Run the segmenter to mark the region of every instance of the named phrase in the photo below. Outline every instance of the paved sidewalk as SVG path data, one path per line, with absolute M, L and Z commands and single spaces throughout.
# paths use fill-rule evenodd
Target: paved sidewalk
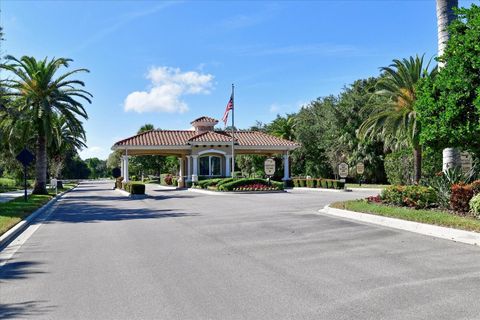
M 18 190 L 16 191 L 7 192 L 3 193 L 0 193 L 0 203 L 4 203 L 14 199 L 18 197 L 22 197 L 24 194 L 24 190 Z M 27 194 L 31 194 L 32 190 L 27 190 Z

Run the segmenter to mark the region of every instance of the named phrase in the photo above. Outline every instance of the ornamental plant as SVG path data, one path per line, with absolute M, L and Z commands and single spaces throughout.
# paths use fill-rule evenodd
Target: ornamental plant
M 480 218 L 480 194 L 477 194 L 471 199 L 469 203 L 470 211 L 474 217 L 479 218 Z
M 474 194 L 471 186 L 461 183 L 459 184 L 454 184 L 451 189 L 451 193 L 450 202 L 451 208 L 457 213 L 464 215 L 470 210 L 469 203 L 472 198 Z

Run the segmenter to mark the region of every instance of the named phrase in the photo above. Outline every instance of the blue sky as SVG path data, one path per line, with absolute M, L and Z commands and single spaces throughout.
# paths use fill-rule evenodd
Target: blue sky
M 267 123 L 277 115 L 297 111 L 302 105 L 320 96 L 338 93 L 342 87 L 360 78 L 378 75 L 378 67 L 388 65 L 392 59 L 425 53 L 427 57 L 433 56 L 437 51 L 435 0 L 401 1 L 303 1 L 257 2 L 199 1 L 169 2 L 147 1 L 12 1 L 1 1 L 1 20 L 5 33 L 4 52 L 17 56 L 30 55 L 37 57 L 68 57 L 74 59 L 72 66 L 90 68 L 91 74 L 81 76 L 94 98 L 93 103 L 87 107 L 90 119 L 85 124 L 89 148 L 80 153 L 83 158 L 95 156 L 106 159 L 113 142 L 134 134 L 143 123 L 151 123 L 162 129 L 189 129 L 190 121 L 199 116 L 206 115 L 221 119 L 230 95 L 231 84 L 235 83 L 236 127 L 247 128 L 257 120 Z M 473 1 L 460 0 L 460 5 L 469 6 Z

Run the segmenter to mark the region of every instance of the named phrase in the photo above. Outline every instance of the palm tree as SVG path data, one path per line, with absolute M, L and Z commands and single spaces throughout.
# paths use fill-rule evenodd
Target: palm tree
M 449 32 L 448 28 L 452 21 L 456 19 L 455 13 L 453 9 L 458 7 L 458 0 L 436 0 L 437 29 L 438 53 L 438 57 L 442 57 L 448 41 L 449 37 Z M 450 163 L 449 163 L 453 158 L 455 163 L 452 164 L 455 166 L 460 166 L 460 153 L 458 149 L 454 148 L 447 148 L 443 150 L 443 169 L 445 170 L 449 167 Z M 438 65 L 440 69 L 445 65 L 445 61 L 440 59 Z
M 285 118 L 277 114 L 277 118 L 273 120 L 271 124 L 268 125 L 267 131 L 276 136 L 284 139 L 291 140 L 295 139 L 296 120 L 294 114 L 287 114 Z
M 63 67 L 67 67 L 72 60 L 63 58 L 38 60 L 32 57 L 24 56 L 20 59 L 7 55 L 5 64 L 0 65 L 1 68 L 12 73 L 14 78 L 5 80 L 5 85 L 8 90 L 7 95 L 16 98 L 17 110 L 22 118 L 17 120 L 29 121 L 35 134 L 36 162 L 35 166 L 36 178 L 33 194 L 47 194 L 46 186 L 47 168 L 47 145 L 52 144 L 54 117 L 61 116 L 65 118 L 65 126 L 76 132 L 83 125 L 77 117 L 88 119 L 87 113 L 79 99 L 91 103 L 92 94 L 78 87 L 84 87 L 84 82 L 77 80 L 71 80 L 70 76 L 79 72 L 90 72 L 86 69 L 76 69 L 57 76 L 59 69 Z
M 422 148 L 419 140 L 420 124 L 416 118 L 416 113 L 414 109 L 416 84 L 423 78 L 429 76 L 434 76 L 436 73 L 436 67 L 429 72 L 430 60 L 424 67 L 424 57 L 416 56 L 401 60 L 393 60 L 393 63 L 388 67 L 381 67 L 384 75 L 377 83 L 377 94 L 387 98 L 389 102 L 378 107 L 366 121 L 362 123 L 357 133 L 362 140 L 368 137 L 378 137 L 384 140 L 385 144 L 395 149 L 404 146 L 413 148 L 414 164 L 414 179 L 417 184 L 421 177 Z
M 79 123 L 72 127 L 68 125 L 64 116 L 56 116 L 51 119 L 53 120 L 52 127 L 52 139 L 51 144 L 49 147 L 49 156 L 51 160 L 50 164 L 51 174 L 52 177 L 58 178 L 65 164 L 66 155 L 68 154 L 87 147 L 85 143 L 86 139 L 86 134 L 82 125 Z
M 436 0 L 437 29 L 438 39 L 438 57 L 442 56 L 446 47 L 449 37 L 448 27 L 452 21 L 456 18 L 453 8 L 458 7 L 458 0 Z M 439 63 L 439 69 L 445 64 L 441 60 Z
M 147 124 L 142 125 L 138 131 L 137 130 L 137 134 L 139 134 L 145 132 L 150 131 L 155 129 L 153 124 L 145 123 Z

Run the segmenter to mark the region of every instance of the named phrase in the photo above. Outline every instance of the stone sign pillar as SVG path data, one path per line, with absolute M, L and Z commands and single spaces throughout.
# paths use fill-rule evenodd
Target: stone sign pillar
M 442 168 L 443 172 L 445 172 L 449 169 L 451 168 L 460 166 L 461 160 L 461 156 L 459 150 L 455 148 L 447 148 L 443 150 L 443 164 Z

